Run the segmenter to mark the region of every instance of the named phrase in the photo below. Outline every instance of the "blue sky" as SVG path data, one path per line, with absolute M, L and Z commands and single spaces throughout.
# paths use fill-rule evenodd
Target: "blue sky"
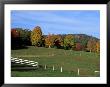
M 33 27 L 39 26 L 41 27 L 43 34 L 49 34 L 47 33 L 56 34 L 85 34 L 93 36 L 99 38 L 100 36 L 100 11 L 96 10 L 12 10 L 11 13 L 11 28 L 21 28 L 33 30 L 35 28 Z

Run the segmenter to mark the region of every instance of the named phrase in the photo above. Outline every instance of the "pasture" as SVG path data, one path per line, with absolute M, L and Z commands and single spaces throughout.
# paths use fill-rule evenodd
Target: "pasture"
M 29 70 L 27 71 L 23 70 L 21 71 L 17 70 L 11 71 L 11 76 L 14 77 L 93 77 L 100 76 L 100 73 L 98 72 L 93 72 L 96 71 L 100 71 L 100 55 L 96 53 L 93 53 L 81 51 L 65 50 L 63 49 L 49 48 L 40 47 L 28 46 L 29 47 L 25 49 L 11 50 L 11 56 L 14 57 L 25 59 L 32 60 L 30 61 L 35 61 L 39 63 L 39 68 L 35 70 Z M 79 70 L 79 76 L 78 73 L 78 68 Z M 61 70 L 61 66 L 62 68 L 62 73 Z M 54 65 L 54 69 L 53 71 L 53 67 Z

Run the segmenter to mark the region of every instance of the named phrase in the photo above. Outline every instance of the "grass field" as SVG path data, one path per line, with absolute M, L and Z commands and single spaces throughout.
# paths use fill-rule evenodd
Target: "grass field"
M 37 47 L 39 48 L 31 46 L 30 46 L 26 49 L 12 50 L 11 51 L 11 55 L 12 57 L 16 57 L 24 59 L 32 60 L 33 61 L 37 61 L 42 67 L 35 70 L 23 71 L 11 71 L 11 76 L 14 77 L 78 77 L 76 76 L 81 77 L 85 77 L 85 76 L 89 77 L 93 77 L 100 76 L 100 73 L 96 73 L 93 71 L 100 71 L 100 56 L 98 54 L 94 53 L 87 52 L 81 51 L 66 50 L 62 49 L 49 48 Z M 44 66 L 47 65 L 47 69 L 45 71 Z M 60 69 L 62 65 L 62 72 L 60 72 Z M 53 65 L 55 69 L 53 72 Z M 79 76 L 78 73 L 78 68 L 79 70 Z

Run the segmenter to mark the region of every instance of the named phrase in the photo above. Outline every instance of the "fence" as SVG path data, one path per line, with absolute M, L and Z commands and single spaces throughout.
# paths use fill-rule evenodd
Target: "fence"
M 35 69 L 38 68 L 40 68 L 40 64 L 39 66 L 38 62 L 27 60 L 24 59 L 11 57 L 11 62 L 16 64 L 25 65 L 28 67 L 28 66 L 35 67 Z M 81 75 L 81 71 L 78 67 L 77 69 L 76 73 L 77 71 L 77 76 L 80 76 Z M 59 68 L 60 73 L 61 72 L 63 72 L 63 67 L 61 65 Z M 55 71 L 56 67 L 53 65 L 51 70 L 54 71 Z M 44 70 L 48 70 L 46 63 L 44 66 Z M 94 73 L 100 73 L 100 71 L 94 71 Z M 24 69 L 24 68 L 23 67 L 23 69 Z M 57 70 L 58 70 L 58 69 L 57 68 Z
M 27 60 L 24 59 L 11 57 L 11 62 L 17 64 L 23 64 L 28 66 L 37 67 L 38 69 L 38 62 Z

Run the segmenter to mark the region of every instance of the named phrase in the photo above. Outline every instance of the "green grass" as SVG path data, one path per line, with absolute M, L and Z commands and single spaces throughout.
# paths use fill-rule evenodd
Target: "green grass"
M 40 67 L 38 70 L 24 71 L 12 71 L 11 75 L 15 77 L 17 76 L 20 77 L 55 77 L 53 76 L 58 77 L 74 77 L 78 76 L 77 73 L 77 69 L 79 68 L 80 70 L 80 74 L 79 76 L 83 77 L 83 76 L 92 77 L 96 76 L 100 76 L 100 74 L 98 73 L 94 73 L 94 71 L 101 71 L 99 70 L 100 68 L 100 56 L 98 54 L 94 53 L 87 52 L 81 51 L 66 50 L 62 49 L 48 48 L 39 47 L 37 48 L 38 47 L 29 46 L 28 49 L 12 50 L 11 52 L 11 56 L 13 57 L 17 57 L 30 60 L 34 61 L 38 61 L 40 66 L 41 65 L 43 66 L 40 70 Z M 60 67 L 62 66 L 63 68 L 63 72 L 60 72 Z M 52 67 L 54 64 L 55 70 L 56 71 L 52 71 Z M 44 67 L 46 64 L 48 68 L 45 71 Z

